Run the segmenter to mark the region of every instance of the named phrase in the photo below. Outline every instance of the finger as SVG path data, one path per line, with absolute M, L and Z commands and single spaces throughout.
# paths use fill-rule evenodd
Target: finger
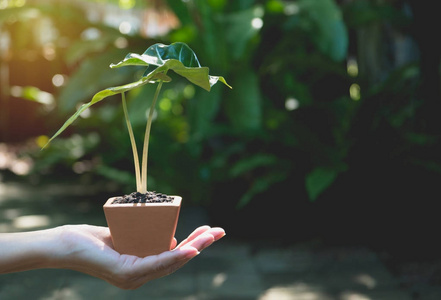
M 190 259 L 199 254 L 198 249 L 192 246 L 187 245 L 182 247 L 178 247 L 170 251 L 167 251 L 157 255 L 149 256 L 145 257 L 143 260 L 152 265 L 158 266 L 159 265 L 170 265 L 182 260 Z
M 189 245 L 194 247 L 198 249 L 200 251 L 204 249 L 210 245 L 215 241 L 217 241 L 223 237 L 224 235 L 225 237 L 225 231 L 221 228 L 210 228 L 210 229 L 204 232 L 195 238 L 189 241 L 185 244 L 185 246 Z
M 171 251 L 167 251 L 162 253 L 158 255 L 150 256 L 144 258 L 142 262 L 149 266 L 156 276 L 162 276 L 170 273 L 170 267 L 180 262 L 186 262 L 194 257 L 199 254 L 199 250 L 194 247 L 186 246 L 181 248 L 177 248 Z
M 211 228 L 208 226 L 202 226 L 194 231 L 187 239 L 181 242 L 178 246 L 178 248 L 182 247 L 186 245 L 191 245 L 195 247 L 200 251 L 204 249 L 210 245 L 215 241 L 220 239 L 226 235 L 224 229 L 219 227 Z
M 224 229 L 220 228 L 221 227 L 217 227 L 215 228 L 211 228 L 203 233 L 199 236 L 186 244 L 194 247 L 201 251 L 212 244 L 213 242 L 217 241 L 226 235 Z
M 171 274 L 175 272 L 181 268 L 191 260 L 190 258 L 188 259 L 181 260 L 175 263 L 170 265 L 164 270 L 162 274 L 159 275 L 162 277 Z
M 198 237 L 198 236 L 211 229 L 211 227 L 207 225 L 204 225 L 199 227 L 192 232 L 186 240 L 189 241 L 191 241 Z
M 178 247 L 181 247 L 190 242 L 208 230 L 212 229 L 211 228 L 210 226 L 204 225 L 205 226 L 201 226 L 194 230 L 187 238 L 182 241 L 181 242 Z
M 171 245 L 171 249 L 174 249 L 177 245 L 177 239 L 175 238 L 173 238 Z
M 139 287 L 145 283 L 154 279 L 160 278 L 173 273 L 179 269 L 191 260 L 195 256 L 199 254 L 198 250 L 192 247 L 187 246 L 187 247 L 177 249 L 170 251 L 165 252 L 159 255 L 147 257 L 150 261 L 146 263 L 149 267 L 146 273 L 144 269 L 143 275 L 136 278 L 133 283 L 134 283 L 135 287 Z
M 199 251 L 201 251 L 212 244 L 215 240 L 215 239 L 212 234 L 208 233 L 210 232 L 206 232 L 200 235 L 196 238 L 190 241 L 183 246 L 183 248 L 189 247 L 193 247 L 197 249 Z
M 217 227 L 212 227 L 208 232 L 213 235 L 213 236 L 215 240 L 216 241 L 220 239 L 226 235 L 225 230 L 223 228 Z

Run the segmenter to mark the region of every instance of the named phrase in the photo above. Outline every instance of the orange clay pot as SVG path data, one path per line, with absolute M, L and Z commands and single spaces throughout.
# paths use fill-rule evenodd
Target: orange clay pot
M 171 245 L 176 229 L 182 198 L 178 196 L 173 196 L 174 201 L 170 203 L 150 203 L 128 204 L 111 204 L 115 198 L 109 198 L 103 207 L 105 215 L 110 231 L 114 247 L 117 252 L 142 257 L 159 254 L 165 251 L 171 250 Z

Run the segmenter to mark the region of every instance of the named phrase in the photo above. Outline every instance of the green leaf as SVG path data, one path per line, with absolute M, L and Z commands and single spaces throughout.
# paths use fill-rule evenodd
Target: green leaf
M 178 43 L 180 42 L 169 45 L 166 45 L 158 43 L 151 46 L 141 55 L 134 53 L 129 53 L 123 60 L 116 64 L 111 64 L 110 67 L 113 68 L 118 68 L 124 66 L 134 65 L 145 66 L 153 65 L 158 67 L 164 65 L 167 60 L 176 60 L 182 63 L 186 67 L 201 67 L 196 55 L 190 47 L 184 43 Z
M 336 61 L 341 61 L 346 57 L 348 46 L 348 33 L 339 7 L 334 0 L 317 0 L 313 1 L 307 0 L 299 0 L 298 4 L 303 21 L 303 28 L 306 32 L 310 31 L 310 36 L 312 40 L 316 45 L 320 51 L 327 55 Z
M 246 158 L 240 160 L 234 165 L 230 168 L 230 173 L 232 177 L 236 177 L 244 173 L 249 172 L 256 169 L 260 167 L 270 166 L 275 164 L 279 161 L 275 155 L 259 153 L 251 156 L 247 156 Z
M 54 96 L 50 93 L 43 91 L 36 87 L 32 86 L 25 86 L 23 87 L 19 86 L 15 86 L 13 87 L 15 94 L 14 92 L 14 96 L 18 97 L 18 96 L 23 98 L 21 99 L 23 99 L 35 102 L 46 105 L 52 105 L 54 102 Z
M 286 174 L 282 173 L 272 173 L 270 174 L 265 175 L 267 176 L 257 178 L 254 182 L 250 188 L 241 198 L 238 203 L 236 207 L 238 209 L 240 209 L 247 205 L 252 199 L 255 196 L 265 191 L 270 187 L 275 184 L 285 179 L 286 178 Z
M 219 110 L 222 99 L 222 94 L 220 89 L 212 89 L 210 93 L 206 93 L 202 91 L 197 91 L 194 97 L 188 101 L 187 106 L 187 110 L 188 118 L 191 130 L 192 138 L 199 140 L 205 138 L 209 131 L 213 129 L 213 126 L 210 125 L 215 117 Z
M 315 201 L 320 194 L 333 183 L 337 176 L 339 172 L 338 170 L 328 169 L 317 167 L 311 172 L 306 176 L 306 187 L 309 197 L 311 201 Z
M 180 61 L 184 66 L 189 67 L 201 67 L 196 55 L 190 47 L 184 43 L 177 42 L 170 45 L 156 44 L 150 47 L 144 52 L 143 57 L 147 57 L 153 61 L 148 63 L 159 66 L 164 64 L 166 60 L 173 59 Z M 156 60 L 156 63 L 152 62 Z
M 219 76 L 209 76 L 210 87 L 211 86 L 215 85 L 218 81 L 219 81 L 223 83 L 231 89 L 233 88 L 228 84 L 224 78 L 225 77 Z
M 248 68 L 243 68 L 243 70 L 239 70 L 235 75 L 235 80 L 242 82 L 236 89 L 235 88 L 225 100 L 226 110 L 228 117 L 234 127 L 240 130 L 251 130 L 260 129 L 262 122 L 262 97 L 257 74 Z
M 222 17 L 223 24 L 225 28 L 228 33 L 225 37 L 228 43 L 229 51 L 234 59 L 238 60 L 245 55 L 247 55 L 246 50 L 247 45 L 252 38 L 256 35 L 260 28 L 255 28 L 252 24 L 252 20 L 262 17 L 260 12 L 262 12 L 263 8 L 259 6 L 255 6 L 248 9 L 243 10 L 228 14 Z
M 190 82 L 203 88 L 208 91 L 210 91 L 212 85 L 209 80 L 208 67 L 189 68 L 184 66 L 180 61 L 173 59 L 166 61 L 163 65 L 155 69 L 146 75 L 144 76 L 150 80 L 158 80 L 157 75 L 161 73 L 165 73 L 170 69 L 183 77 L 187 78 Z
M 128 53 L 122 62 L 121 60 L 119 63 L 110 65 L 110 68 L 117 68 L 125 66 L 149 66 L 149 63 L 148 63 L 143 59 L 141 55 L 132 53 Z

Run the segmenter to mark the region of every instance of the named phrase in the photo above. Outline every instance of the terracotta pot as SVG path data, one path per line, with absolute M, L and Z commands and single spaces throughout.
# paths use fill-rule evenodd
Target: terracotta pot
M 170 203 L 151 203 L 129 204 L 111 204 L 115 198 L 109 198 L 103 207 L 105 215 L 111 234 L 115 250 L 122 254 L 126 254 L 135 255 L 141 257 L 158 254 L 171 249 L 171 245 L 176 229 L 182 198 L 178 196 L 174 196 L 174 201 Z

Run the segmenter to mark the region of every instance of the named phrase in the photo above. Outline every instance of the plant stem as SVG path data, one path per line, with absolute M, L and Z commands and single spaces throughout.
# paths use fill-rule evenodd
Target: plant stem
M 147 167 L 148 151 L 149 139 L 151 127 L 153 116 L 154 111 L 158 96 L 162 86 L 163 82 L 164 81 L 160 80 L 158 85 L 150 108 L 145 132 L 143 149 L 142 166 L 142 176 L 141 178 L 142 182 L 141 189 L 141 193 L 146 193 L 147 191 Z
M 141 192 L 141 181 L 140 170 L 138 153 L 131 124 L 129 119 L 126 102 L 125 95 L 124 91 L 122 94 L 122 101 L 124 114 L 130 138 L 132 149 L 133 154 L 135 171 L 137 192 Z

